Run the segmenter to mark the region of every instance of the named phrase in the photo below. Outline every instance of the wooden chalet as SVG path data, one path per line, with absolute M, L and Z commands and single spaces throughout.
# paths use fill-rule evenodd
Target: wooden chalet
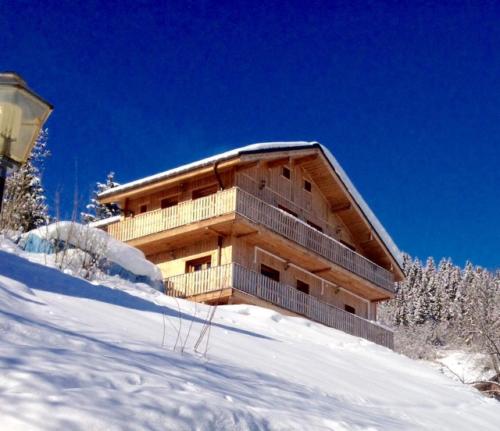
M 147 258 L 159 266 L 165 278 L 165 292 L 170 295 L 211 304 L 253 304 L 278 309 L 283 313 L 305 316 L 313 320 L 392 348 L 393 332 L 376 324 L 378 303 L 394 296 L 394 282 L 403 278 L 397 247 L 358 193 L 336 160 L 325 147 L 315 142 L 254 144 L 110 189 L 100 195 L 101 203 L 118 203 L 123 211 L 122 218 L 107 225 L 108 232 L 114 237 L 142 250 Z

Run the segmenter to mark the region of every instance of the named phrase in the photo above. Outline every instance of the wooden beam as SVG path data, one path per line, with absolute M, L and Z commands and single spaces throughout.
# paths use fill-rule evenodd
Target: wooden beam
M 343 203 L 332 205 L 331 208 L 330 208 L 333 213 L 339 213 L 337 212 L 347 211 L 351 209 L 352 208 L 352 204 L 349 202 L 345 203 Z
M 259 234 L 259 231 L 255 230 L 256 231 L 253 231 L 237 235 L 236 234 L 236 238 L 242 238 L 250 236 L 257 234 Z
M 295 158 L 296 159 L 292 159 L 292 161 L 295 165 L 299 165 L 303 163 L 315 160 L 318 158 L 318 154 L 313 154 L 307 156 Z
M 287 164 L 289 163 L 290 159 L 289 157 L 284 157 L 278 159 L 272 160 L 268 162 L 267 163 L 267 167 L 270 168 L 271 168 Z
M 365 245 L 373 241 L 374 239 L 374 237 L 372 232 L 370 232 L 368 236 L 364 239 L 362 239 L 358 242 L 362 245 Z
M 324 268 L 316 270 L 310 271 L 311 272 L 314 274 L 318 274 L 331 271 L 333 269 L 330 267 L 326 267 L 328 268 Z
M 239 165 L 236 167 L 236 171 L 243 171 L 249 169 L 258 165 L 259 165 L 260 161 L 256 161 L 250 163 Z
M 209 226 L 205 228 L 206 231 L 210 231 L 218 235 L 218 236 L 227 237 L 227 234 L 221 232 L 214 228 L 210 226 Z

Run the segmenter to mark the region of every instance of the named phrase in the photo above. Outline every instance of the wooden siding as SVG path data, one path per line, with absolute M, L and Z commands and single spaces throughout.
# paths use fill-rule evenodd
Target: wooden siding
M 164 277 L 167 277 L 185 272 L 186 264 L 189 261 L 207 256 L 211 256 L 211 263 L 213 267 L 219 264 L 224 265 L 232 262 L 232 246 L 230 238 L 224 238 L 220 250 L 221 255 L 219 260 L 219 249 L 217 236 L 209 239 L 202 240 L 184 247 L 176 248 L 172 249 L 167 252 L 162 252 L 147 256 L 148 260 L 156 264 L 160 269 Z
M 126 211 L 130 214 L 139 215 L 141 205 L 147 205 L 148 211 L 153 211 L 161 208 L 161 201 L 164 199 L 175 198 L 180 203 L 191 200 L 193 191 L 210 186 L 219 186 L 214 175 L 207 175 L 184 182 L 169 186 L 161 190 L 132 199 L 127 200 Z M 221 173 L 221 179 L 225 188 L 231 188 L 234 184 L 234 174 L 232 170 Z
M 329 211 L 328 203 L 310 177 L 297 166 L 292 173 L 291 180 L 284 179 L 279 173 L 279 168 L 274 168 L 262 171 L 255 168 L 248 171 L 237 172 L 234 184 L 243 190 L 276 207 L 281 206 L 287 208 L 297 214 L 300 219 L 306 222 L 311 222 L 318 226 L 328 235 L 338 240 L 355 245 L 356 243 L 350 232 L 338 216 Z M 312 192 L 305 191 L 302 186 L 305 179 L 312 183 Z M 284 180 L 295 193 L 286 193 L 286 188 L 282 186 L 277 187 L 276 184 L 282 183 Z M 266 171 L 272 177 L 279 177 L 268 183 L 265 175 Z
M 192 273 L 173 276 L 165 280 L 166 293 L 173 296 L 182 297 L 191 297 L 213 291 L 227 291 L 228 287 L 238 290 L 264 300 L 281 308 L 307 317 L 312 320 L 356 336 L 361 337 L 387 347 L 393 348 L 393 332 L 367 320 L 321 301 L 310 295 L 305 294 L 292 287 L 285 284 L 276 282 L 256 272 L 253 272 L 235 263 Z

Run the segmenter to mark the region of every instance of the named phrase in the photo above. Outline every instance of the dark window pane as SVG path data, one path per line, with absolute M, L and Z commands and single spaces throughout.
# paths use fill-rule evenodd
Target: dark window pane
M 349 305 L 345 304 L 344 307 L 345 311 L 350 312 L 348 313 L 356 314 L 355 309 L 355 308 Z
M 311 192 L 312 188 L 312 186 L 311 182 L 310 182 L 306 180 L 304 182 L 304 189 L 309 192 Z
M 275 281 L 279 282 L 280 280 L 280 272 L 277 270 L 266 265 L 262 264 L 261 265 L 261 274 L 274 280 Z
M 174 206 L 178 204 L 178 199 L 175 197 L 171 197 L 173 198 L 166 198 L 161 200 L 161 208 L 163 209 L 168 208 Z
M 354 246 L 351 244 L 345 241 L 341 240 L 340 241 L 341 243 L 348 248 L 354 251 L 356 250 Z
M 298 214 L 291 210 L 281 205 L 278 205 L 278 208 L 293 216 L 297 218 L 298 216 Z
M 205 256 L 201 258 L 191 260 L 186 262 L 186 272 L 191 273 L 189 272 L 194 272 L 203 270 L 208 269 L 211 267 L 211 256 L 209 255 L 210 256 Z
M 289 168 L 284 166 L 282 169 L 282 173 L 283 177 L 288 178 L 286 179 L 290 179 L 291 175 L 290 169 Z
M 193 189 L 192 195 L 192 199 L 196 199 L 214 194 L 218 191 L 217 185 L 213 185 L 211 186 L 210 186 L 194 190 Z
M 319 226 L 312 222 L 308 220 L 307 219 L 307 224 L 317 230 L 321 232 L 323 232 L 323 229 Z
M 297 289 L 302 292 L 306 294 L 309 294 L 309 284 L 306 283 L 300 280 L 297 280 L 296 285 Z

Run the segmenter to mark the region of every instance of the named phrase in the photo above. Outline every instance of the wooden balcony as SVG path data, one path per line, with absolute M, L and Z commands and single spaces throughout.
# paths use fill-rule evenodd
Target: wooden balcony
M 108 230 L 112 236 L 122 241 L 130 241 L 169 230 L 221 216 L 231 214 L 243 217 L 284 237 L 321 256 L 331 262 L 390 292 L 394 292 L 394 281 L 393 274 L 352 250 L 348 248 L 333 238 L 317 230 L 295 217 L 265 202 L 245 191 L 235 187 L 198 199 L 184 202 L 172 207 L 149 212 L 125 219 L 117 223 L 109 225 Z
M 207 299 L 207 294 L 212 293 L 212 300 L 233 295 L 233 290 L 261 299 L 275 306 L 293 313 L 304 316 L 314 321 L 325 325 L 368 340 L 389 348 L 393 349 L 393 332 L 372 322 L 321 301 L 290 286 L 283 284 L 233 263 L 200 271 L 170 277 L 165 280 L 165 289 L 167 294 L 171 296 L 196 299 L 196 297 L 202 295 Z

